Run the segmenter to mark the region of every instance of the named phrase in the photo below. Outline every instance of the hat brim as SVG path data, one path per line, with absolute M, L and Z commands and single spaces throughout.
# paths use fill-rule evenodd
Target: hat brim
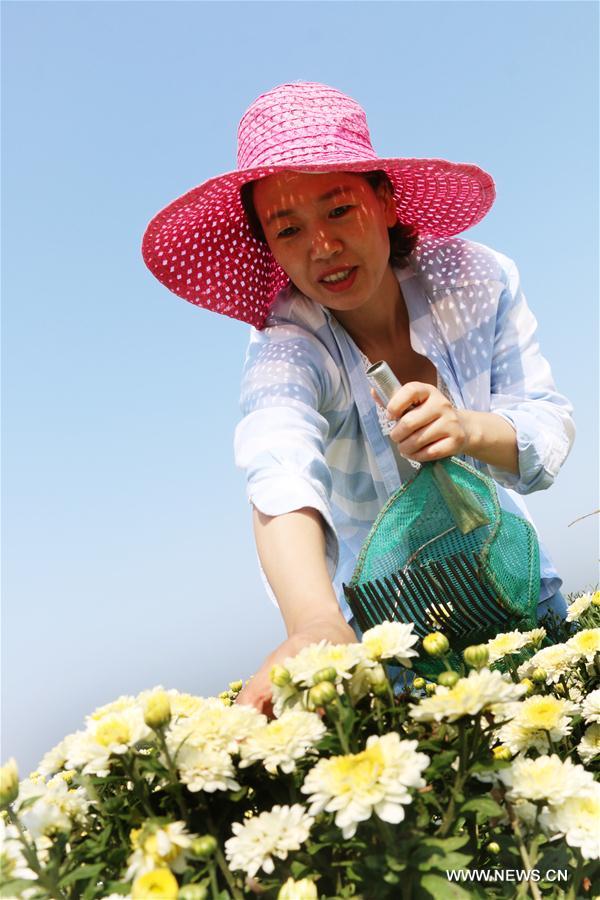
M 262 328 L 273 300 L 289 280 L 270 252 L 268 246 L 253 236 L 241 202 L 240 189 L 244 184 L 283 171 L 301 171 L 305 173 L 385 171 L 393 184 L 398 221 L 415 228 L 420 237 L 452 237 L 477 224 L 491 208 L 495 195 L 493 178 L 478 166 L 433 159 L 376 158 L 347 163 L 319 163 L 273 166 L 238 170 L 211 178 L 170 203 L 151 220 L 143 236 L 142 255 L 152 274 L 172 292 L 192 303 Z

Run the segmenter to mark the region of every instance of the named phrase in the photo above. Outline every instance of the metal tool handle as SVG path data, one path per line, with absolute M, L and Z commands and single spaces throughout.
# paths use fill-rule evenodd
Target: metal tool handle
M 386 406 L 391 399 L 394 393 L 402 387 L 401 383 L 395 375 L 388 364 L 384 361 L 379 361 L 368 368 L 366 374 L 372 386 L 375 389 Z

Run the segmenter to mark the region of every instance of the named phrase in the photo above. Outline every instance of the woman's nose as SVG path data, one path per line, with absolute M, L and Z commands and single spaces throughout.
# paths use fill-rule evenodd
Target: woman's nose
M 342 247 L 342 243 L 337 238 L 320 228 L 313 236 L 311 244 L 311 259 L 315 261 L 321 259 L 327 259 L 341 251 Z

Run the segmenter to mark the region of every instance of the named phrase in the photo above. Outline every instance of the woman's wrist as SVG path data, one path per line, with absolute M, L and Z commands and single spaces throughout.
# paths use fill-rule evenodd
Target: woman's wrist
M 516 432 L 514 428 L 508 421 L 494 413 L 482 412 L 467 410 L 456 410 L 465 434 L 464 454 L 515 475 L 519 475 L 518 450 Z

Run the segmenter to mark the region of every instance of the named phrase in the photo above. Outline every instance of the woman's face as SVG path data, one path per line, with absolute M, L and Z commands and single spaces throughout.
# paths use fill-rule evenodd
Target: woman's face
M 389 263 L 390 250 L 388 228 L 397 223 L 393 199 L 383 186 L 376 190 L 360 175 L 341 172 L 318 174 L 283 172 L 262 179 L 254 185 L 253 202 L 270 249 L 279 264 L 299 290 L 311 299 L 334 311 L 350 311 L 376 302 L 397 285 Z

